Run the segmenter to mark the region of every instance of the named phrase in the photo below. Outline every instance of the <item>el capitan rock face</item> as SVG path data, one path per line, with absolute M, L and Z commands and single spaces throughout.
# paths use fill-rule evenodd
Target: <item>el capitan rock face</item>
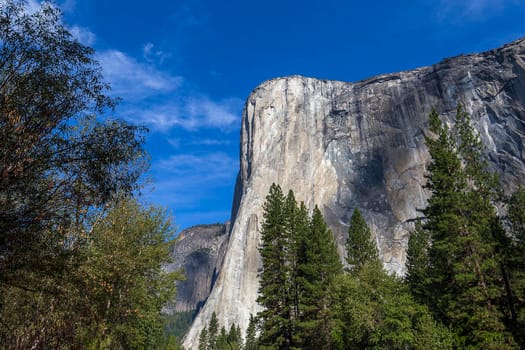
M 424 142 L 424 135 L 428 127 L 428 114 L 434 106 L 439 114 L 448 118 L 454 117 L 457 103 L 462 103 L 470 114 L 488 153 L 491 168 L 499 172 L 506 190 L 513 190 L 525 177 L 525 38 L 501 48 L 483 53 L 446 59 L 435 65 L 398 73 L 382 75 L 356 83 L 320 80 L 296 76 L 274 79 L 263 83 L 250 94 L 244 107 L 241 134 L 241 159 L 232 216 L 232 227 L 222 269 L 206 304 L 197 317 L 185 339 L 184 346 L 191 349 L 197 348 L 199 332 L 215 311 L 221 324 L 228 327 L 235 322 L 245 331 L 250 313 L 257 314 L 257 270 L 261 265 L 257 249 L 262 218 L 262 205 L 272 182 L 280 184 L 284 191 L 293 190 L 297 198 L 310 208 L 318 204 L 339 243 L 342 255 L 348 222 L 354 208 L 358 207 L 371 227 L 386 268 L 400 274 L 404 273 L 405 251 L 412 220 L 420 214 L 416 209 L 425 207 L 428 194 L 423 189 L 425 167 L 429 158 Z

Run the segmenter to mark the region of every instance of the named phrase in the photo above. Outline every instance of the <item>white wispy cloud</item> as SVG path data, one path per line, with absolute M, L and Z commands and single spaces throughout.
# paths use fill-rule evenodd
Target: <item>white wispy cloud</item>
M 101 51 L 96 53 L 96 59 L 100 64 L 102 68 L 104 79 L 111 84 L 112 94 L 129 101 L 137 101 L 144 100 L 153 96 L 170 93 L 179 88 L 183 81 L 183 77 L 174 75 L 160 69 L 153 62 L 142 62 L 129 55 L 122 51 L 114 49 Z M 87 29 L 80 33 L 90 35 Z M 150 50 L 149 46 L 146 44 L 145 49 Z
M 188 101 L 185 107 L 188 118 L 191 122 L 189 126 L 198 127 L 202 125 L 209 127 L 229 128 L 237 125 L 240 119 L 239 117 L 238 111 L 242 105 L 242 100 L 235 98 L 231 98 L 218 101 L 213 101 L 206 97 L 191 97 Z
M 211 152 L 213 153 L 199 154 L 177 154 L 172 156 L 157 163 L 157 168 L 162 171 L 171 173 L 173 175 L 188 175 L 195 174 L 195 170 L 200 170 L 198 176 L 205 176 L 211 180 L 222 179 L 233 170 L 237 172 L 238 166 L 238 160 L 223 152 Z
M 196 140 L 193 140 L 189 142 L 189 144 L 194 145 L 212 146 L 227 145 L 231 144 L 231 140 L 227 139 L 200 139 Z
M 88 46 L 92 46 L 95 43 L 96 39 L 96 35 L 88 29 L 84 27 L 74 25 L 76 26 L 69 27 L 69 31 L 73 37 L 74 38 L 79 42 L 84 45 Z
M 206 96 L 189 96 L 179 99 L 167 100 L 163 103 L 145 108 L 139 106 L 125 111 L 125 115 L 133 121 L 147 126 L 156 131 L 166 132 L 175 127 L 179 127 L 187 130 L 194 131 L 205 128 L 215 128 L 224 131 L 230 131 L 238 127 L 240 123 L 240 111 L 242 104 L 242 100 L 236 98 L 232 98 L 215 101 Z
M 232 140 L 224 138 L 219 139 L 207 138 L 199 138 L 187 140 L 184 140 L 180 138 L 168 138 L 167 141 L 173 148 L 177 149 L 183 146 L 224 146 L 232 144 Z
M 119 50 L 108 50 L 97 53 L 96 58 L 102 66 L 105 79 L 109 81 L 112 87 L 112 91 L 118 96 L 131 99 L 144 98 L 160 93 L 165 93 L 173 91 L 182 83 L 182 77 L 174 76 L 160 70 L 153 65 L 141 63 L 132 57 Z
M 167 59 L 171 57 L 171 54 L 163 51 L 156 48 L 154 44 L 150 42 L 147 42 L 143 47 L 143 56 L 146 61 L 150 63 L 155 63 L 157 62 L 161 64 Z
M 147 42 L 142 49 L 142 59 L 138 59 L 120 50 L 112 49 L 97 52 L 95 58 L 101 64 L 104 79 L 110 83 L 112 95 L 124 99 L 118 112 L 128 119 L 156 131 L 166 132 L 175 127 L 179 127 L 188 130 L 194 131 L 204 128 L 217 128 L 227 132 L 237 127 L 239 123 L 242 100 L 234 98 L 213 100 L 204 94 L 191 92 L 185 92 L 180 89 L 184 82 L 184 78 L 159 68 L 166 59 L 170 57 L 170 53 L 157 49 L 153 43 Z M 88 28 L 77 25 L 73 25 L 68 28 L 73 37 L 84 45 L 91 46 L 96 43 L 96 35 Z M 28 0 L 26 4 L 26 13 L 35 13 L 41 8 L 41 1 L 35 0 Z M 64 0 L 57 3 L 63 11 L 73 11 L 76 5 L 76 0 Z M 191 15 L 191 24 L 196 26 L 197 20 Z M 183 7 L 185 13 L 190 9 Z
M 215 193 L 217 188 L 229 188 L 238 171 L 238 159 L 231 156 L 223 152 L 211 152 L 213 153 L 193 154 L 177 154 L 165 159 L 158 161 L 152 165 L 152 170 L 155 190 L 151 195 L 154 199 L 160 202 L 166 203 L 173 207 L 181 210 L 184 209 L 198 207 L 203 201 L 210 200 L 210 197 Z

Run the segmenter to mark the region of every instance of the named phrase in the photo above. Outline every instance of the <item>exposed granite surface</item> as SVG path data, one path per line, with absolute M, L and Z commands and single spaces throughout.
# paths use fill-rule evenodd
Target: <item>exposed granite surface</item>
M 191 311 L 202 307 L 211 291 L 222 264 L 227 243 L 230 224 L 218 224 L 202 225 L 191 227 L 181 232 L 173 250 L 174 262 L 166 267 L 168 271 L 183 270 L 186 279 L 177 283 L 177 293 L 174 307 L 174 311 Z

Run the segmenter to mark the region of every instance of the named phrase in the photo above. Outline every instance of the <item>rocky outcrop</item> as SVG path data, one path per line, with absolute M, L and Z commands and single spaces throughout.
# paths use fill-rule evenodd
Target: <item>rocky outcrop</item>
M 400 274 L 404 273 L 405 253 L 411 222 L 425 205 L 428 194 L 422 188 L 428 155 L 424 142 L 424 135 L 428 126 L 428 114 L 434 106 L 443 117 L 451 119 L 458 103 L 462 103 L 471 115 L 476 128 L 487 149 L 491 167 L 499 172 L 507 190 L 515 188 L 525 172 L 525 38 L 502 48 L 483 53 L 446 59 L 435 65 L 409 71 L 379 76 L 356 83 L 320 80 L 297 76 L 274 79 L 263 83 L 250 94 L 244 107 L 241 134 L 241 160 L 232 217 L 232 228 L 222 270 L 204 308 L 200 312 L 185 339 L 184 346 L 191 349 L 196 348 L 199 332 L 215 310 L 221 324 L 227 327 L 235 322 L 244 330 L 247 326 L 249 314 L 257 312 L 257 269 L 261 266 L 257 248 L 262 217 L 261 207 L 272 182 L 280 184 L 284 191 L 293 189 L 297 198 L 311 208 L 318 203 L 340 245 L 345 241 L 348 222 L 354 208 L 359 207 L 371 227 L 385 265 L 389 270 Z
M 230 225 L 226 224 L 215 224 L 194 226 L 182 231 L 179 236 L 172 252 L 174 259 L 173 263 L 166 267 L 167 271 L 174 271 L 181 270 L 185 276 L 185 280 L 177 282 L 177 292 L 173 310 L 177 312 L 186 312 L 196 310 L 203 306 L 211 291 L 221 267 L 225 253 Z

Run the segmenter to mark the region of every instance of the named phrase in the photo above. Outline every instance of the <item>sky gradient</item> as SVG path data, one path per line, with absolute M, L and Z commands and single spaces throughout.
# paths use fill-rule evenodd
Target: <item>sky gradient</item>
M 64 13 L 64 20 L 79 41 L 96 49 L 96 57 L 102 66 L 104 76 L 112 85 L 112 94 L 123 98 L 114 115 L 149 128 L 146 146 L 151 158 L 151 168 L 147 175 L 152 182 L 144 191 L 144 200 L 167 207 L 174 216 L 176 225 L 181 229 L 197 224 L 223 222 L 229 219 L 239 156 L 239 133 L 243 103 L 251 91 L 263 81 L 276 77 L 296 74 L 324 79 L 357 81 L 379 74 L 411 69 L 436 63 L 446 57 L 488 50 L 525 36 L 525 1 L 509 0 L 428 0 L 395 2 L 391 1 L 286 1 L 189 1 L 56 0 Z M 29 9 L 38 7 L 38 0 L 30 0 Z

